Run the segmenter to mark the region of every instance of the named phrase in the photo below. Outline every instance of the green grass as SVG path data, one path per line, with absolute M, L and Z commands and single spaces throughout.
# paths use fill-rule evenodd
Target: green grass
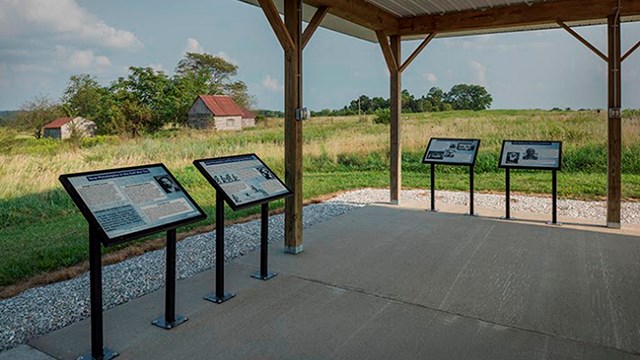
M 191 164 L 192 159 L 242 153 L 255 152 L 282 176 L 284 166 L 283 157 L 283 120 L 270 120 L 256 128 L 239 132 L 201 132 L 185 129 L 167 129 L 142 139 L 121 139 L 111 136 L 88 139 L 78 145 L 11 135 L 2 140 L 7 146 L 0 147 L 0 254 L 0 286 L 10 285 L 28 277 L 79 263 L 87 259 L 87 224 L 56 180 L 60 174 L 149 163 L 164 162 L 207 213 L 211 223 L 214 212 L 214 192 Z M 508 111 L 456 112 L 403 115 L 403 184 L 404 188 L 427 189 L 429 184 L 428 167 L 420 163 L 429 137 L 476 137 L 483 140 L 476 167 L 476 191 L 504 192 L 504 172 L 496 167 L 502 139 L 550 139 L 563 141 L 563 171 L 559 173 L 559 195 L 564 198 L 601 199 L 606 196 L 606 121 L 603 113 L 579 112 Z M 366 187 L 389 188 L 388 165 L 389 161 L 388 126 L 352 117 L 312 119 L 304 124 L 303 190 L 305 200 L 336 192 Z M 623 198 L 640 199 L 640 125 L 637 118 L 624 118 L 623 123 Z M 549 172 L 513 171 L 512 176 L 512 190 L 520 193 L 549 194 L 551 185 Z M 467 168 L 439 166 L 436 184 L 437 189 L 466 191 L 468 186 Z M 227 219 L 232 220 L 259 213 L 258 207 L 238 212 L 227 211 Z M 272 208 L 282 208 L 283 201 L 271 203 Z M 110 252 L 128 245 L 104 250 Z M 193 229 L 201 223 L 180 230 Z

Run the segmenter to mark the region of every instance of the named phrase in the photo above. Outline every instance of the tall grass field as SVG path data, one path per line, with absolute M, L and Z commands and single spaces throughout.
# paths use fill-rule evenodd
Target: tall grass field
M 191 164 L 194 159 L 255 152 L 281 176 L 284 168 L 284 131 L 282 119 L 266 119 L 255 128 L 236 132 L 199 131 L 190 129 L 167 129 L 156 134 L 134 139 L 123 139 L 116 137 L 98 137 L 75 143 L 33 138 L 0 131 L 0 288 L 17 283 L 33 276 L 83 262 L 88 258 L 87 229 L 86 223 L 58 182 L 59 174 L 163 162 L 208 214 L 210 224 L 215 202 L 214 191 Z M 481 145 L 476 166 L 476 190 L 486 192 L 504 192 L 504 172 L 496 167 L 502 140 L 563 140 L 563 167 L 559 177 L 559 196 L 565 198 L 600 199 L 606 196 L 607 146 L 606 114 L 593 111 L 454 111 L 448 112 L 402 115 L 403 186 L 407 188 L 428 188 L 428 167 L 420 163 L 430 137 L 481 138 Z M 307 200 L 340 191 L 364 187 L 389 187 L 389 125 L 373 123 L 371 117 L 355 117 L 313 118 L 304 123 L 303 138 L 304 196 Z M 640 122 L 637 117 L 623 117 L 623 198 L 630 200 L 640 199 Z M 549 172 L 513 171 L 512 191 L 548 195 L 551 185 Z M 468 185 L 467 168 L 440 166 L 436 185 L 438 189 L 465 190 Z M 227 212 L 229 220 L 258 213 L 257 208 L 239 212 Z M 284 206 L 280 200 L 272 204 L 273 209 Z

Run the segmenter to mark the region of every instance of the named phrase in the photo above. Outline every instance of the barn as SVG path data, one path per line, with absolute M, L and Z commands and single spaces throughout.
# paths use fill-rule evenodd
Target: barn
M 255 121 L 256 115 L 251 111 L 243 107 L 242 108 L 243 112 L 242 121 L 242 127 L 245 128 L 250 127 L 254 127 L 255 125 Z
M 208 128 L 213 128 L 217 130 L 240 130 L 246 127 L 250 127 L 255 126 L 255 115 L 237 104 L 231 97 L 224 95 L 199 95 L 194 102 L 188 112 L 188 125 L 193 128 L 201 129 Z
M 74 131 L 77 131 L 81 137 L 92 137 L 96 135 L 97 126 L 94 122 L 81 117 L 77 117 L 73 118 L 69 117 L 61 117 L 47 124 L 43 127 L 43 136 L 46 138 L 50 138 L 62 140 L 63 139 L 67 139 L 71 137 Z

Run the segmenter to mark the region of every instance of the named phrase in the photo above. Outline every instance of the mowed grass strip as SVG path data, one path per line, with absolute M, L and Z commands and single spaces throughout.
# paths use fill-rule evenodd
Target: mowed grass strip
M 36 275 L 81 263 L 87 259 L 87 225 L 57 180 L 59 174 L 161 162 L 166 163 L 182 184 L 210 216 L 206 224 L 211 223 L 214 212 L 214 191 L 191 164 L 194 159 L 244 153 L 258 153 L 279 175 L 283 174 L 283 120 L 269 119 L 255 128 L 239 132 L 198 131 L 187 129 L 168 129 L 154 135 L 136 139 L 122 139 L 115 137 L 101 137 L 86 140 L 80 145 L 19 137 L 0 150 L 0 254 L 0 286 L 7 286 Z M 496 167 L 502 139 L 550 139 L 564 141 L 563 171 L 559 175 L 559 195 L 564 198 L 601 199 L 606 196 L 606 117 L 594 111 L 573 112 L 524 111 L 484 111 L 480 112 L 453 112 L 403 115 L 403 187 L 428 189 L 428 167 L 420 163 L 426 145 L 430 137 L 457 137 L 480 138 L 482 143 L 476 169 L 476 191 L 504 192 L 504 172 Z M 334 118 L 314 118 L 304 124 L 304 198 L 309 200 L 337 192 L 365 187 L 388 188 L 389 143 L 388 125 L 374 124 L 371 117 L 338 117 Z M 640 126 L 637 118 L 624 118 L 623 123 L 623 196 L 627 199 L 640 199 Z M 550 172 L 513 171 L 512 190 L 523 193 L 547 194 L 551 192 Z M 443 190 L 468 190 L 467 168 L 439 166 L 436 187 Z M 259 208 L 237 212 L 227 211 L 227 218 L 232 220 L 258 214 Z M 283 201 L 271 204 L 273 209 L 282 209 Z M 111 253 L 127 246 L 122 246 L 104 250 Z M 196 224 L 180 231 L 190 230 L 204 224 Z

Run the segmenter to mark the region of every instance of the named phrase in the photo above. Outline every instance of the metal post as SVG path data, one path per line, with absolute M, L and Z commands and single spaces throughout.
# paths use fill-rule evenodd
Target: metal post
M 215 276 L 216 278 L 215 293 L 206 296 L 205 299 L 216 303 L 220 304 L 234 297 L 236 295 L 232 293 L 224 293 L 224 259 L 225 255 L 224 250 L 224 199 L 221 191 L 216 191 L 216 264 L 215 268 L 216 272 Z
M 90 280 L 91 312 L 91 353 L 80 356 L 78 360 L 107 360 L 112 359 L 120 354 L 104 347 L 103 336 L 102 297 L 101 244 L 95 228 L 91 225 L 89 228 L 89 248 Z
M 435 204 L 435 164 L 431 163 L 430 166 L 430 170 L 431 180 L 430 178 L 431 184 L 431 211 L 436 211 Z
M 151 322 L 152 324 L 168 330 L 173 328 L 183 323 L 188 320 L 186 317 L 175 314 L 175 302 L 176 266 L 176 229 L 171 229 L 167 231 L 166 258 L 166 277 L 165 281 L 166 285 L 165 294 L 165 315 Z
M 556 170 L 552 170 L 552 220 L 551 224 L 555 225 L 559 224 L 557 220 L 557 172 Z
M 506 190 L 506 211 L 504 219 L 510 220 L 511 219 L 510 214 L 510 169 L 506 167 L 505 171 L 506 179 L 505 177 L 506 186 L 505 184 Z
M 268 270 L 268 224 L 269 208 L 268 203 L 264 203 L 261 207 L 261 240 L 260 263 L 260 271 L 253 274 L 252 273 L 251 277 L 262 280 L 268 280 L 276 276 L 278 273 L 270 272 Z
M 167 232 L 166 261 L 166 276 L 165 283 L 166 281 L 165 302 L 165 321 L 172 324 L 175 320 L 175 293 L 176 261 L 176 229 L 172 229 Z
M 471 216 L 475 216 L 474 209 L 474 167 L 470 165 L 469 169 L 470 181 L 470 206 L 469 215 Z

